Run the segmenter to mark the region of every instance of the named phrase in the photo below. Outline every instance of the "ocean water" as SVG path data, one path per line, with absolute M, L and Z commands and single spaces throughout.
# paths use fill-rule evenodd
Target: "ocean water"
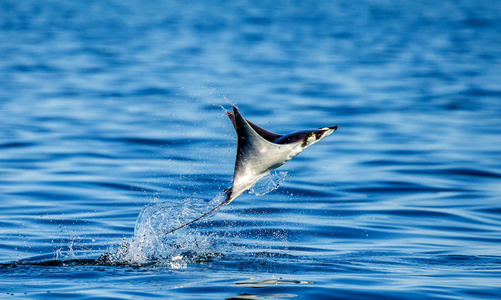
M 492 299 L 501 297 L 501 3 L 497 1 L 449 0 L 437 1 L 116 1 L 0 0 L 0 247 L 0 298 L 81 299 L 184 298 L 193 299 Z M 339 125 L 339 130 L 278 169 L 272 178 L 205 219 L 167 236 L 162 232 L 215 206 L 232 181 L 237 137 L 222 107 L 229 109 L 236 103 L 246 119 L 277 133 Z

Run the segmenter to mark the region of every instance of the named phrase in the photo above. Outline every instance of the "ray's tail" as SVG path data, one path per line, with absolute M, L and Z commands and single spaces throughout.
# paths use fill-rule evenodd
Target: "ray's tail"
M 189 222 L 179 226 L 171 230 L 165 232 L 166 235 L 181 229 L 190 225 L 218 211 L 222 206 L 227 204 L 231 202 L 231 200 L 232 188 L 229 188 L 224 191 L 225 195 L 225 200 L 221 203 L 216 206 L 206 213 L 203 214 L 197 218 Z
M 196 222 L 205 217 L 214 213 L 219 210 L 222 206 L 226 204 L 226 202 L 222 202 L 222 203 L 218 205 L 212 209 L 208 212 L 203 214 L 197 218 L 176 228 L 165 232 L 166 235 L 181 229 L 190 225 L 195 222 Z

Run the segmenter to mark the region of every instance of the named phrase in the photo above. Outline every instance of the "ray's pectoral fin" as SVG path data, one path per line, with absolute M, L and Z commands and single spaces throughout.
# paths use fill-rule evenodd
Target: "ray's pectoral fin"
M 339 126 L 326 127 L 316 130 L 308 130 L 295 132 L 287 135 L 281 135 L 271 132 L 260 127 L 255 124 L 244 119 L 235 106 L 233 106 L 233 112 L 226 111 L 237 133 L 238 139 L 237 151 L 232 188 L 225 190 L 226 196 L 225 204 L 229 203 L 248 189 L 261 178 L 267 174 L 272 170 L 282 165 L 294 157 L 306 148 L 324 138 L 336 130 Z
M 272 142 L 282 137 L 284 135 L 277 134 L 269 131 L 247 120 L 245 120 L 252 129 L 260 136 L 266 140 L 270 142 Z M 228 111 L 226 111 L 226 112 L 232 123 L 238 134 L 238 132 L 236 120 L 235 113 Z M 236 109 L 236 107 L 233 108 Z

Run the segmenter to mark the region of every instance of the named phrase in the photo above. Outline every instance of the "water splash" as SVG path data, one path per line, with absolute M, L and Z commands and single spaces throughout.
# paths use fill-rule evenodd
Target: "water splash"
M 135 265 L 156 264 L 167 265 L 177 268 L 185 267 L 188 262 L 206 260 L 218 255 L 214 240 L 218 238 L 216 234 L 208 234 L 189 228 L 166 235 L 165 233 L 191 221 L 208 212 L 213 208 L 221 204 L 225 199 L 224 194 L 220 193 L 210 201 L 194 198 L 188 198 L 179 203 L 155 203 L 145 206 L 137 218 L 133 237 L 130 241 L 125 238 L 116 250 L 111 249 L 99 259 L 111 264 L 131 264 Z M 209 215 L 199 222 L 207 222 L 215 213 Z
M 214 233 L 209 234 L 189 227 L 167 234 L 166 233 L 192 221 L 209 212 L 222 204 L 225 200 L 225 193 L 220 193 L 211 200 L 207 200 L 195 198 L 189 198 L 177 203 L 169 202 L 149 204 L 143 208 L 136 221 L 134 232 L 134 237 L 130 240 L 124 239 L 116 250 L 111 249 L 99 259 L 109 264 L 123 264 L 142 265 L 153 264 L 166 265 L 176 268 L 183 268 L 190 262 L 207 260 L 219 255 L 219 251 L 224 250 L 225 243 L 218 239 L 218 235 Z M 286 172 L 275 172 L 264 177 L 250 189 L 250 193 L 261 196 L 278 188 L 280 183 L 288 176 Z M 206 222 L 216 213 L 215 211 L 198 222 Z
M 67 250 L 66 250 L 62 248 L 57 249 L 55 253 L 54 254 L 54 259 L 57 260 L 66 260 L 77 259 L 77 256 L 76 256 L 73 248 L 74 244 L 74 240 L 71 240 Z
M 287 170 L 282 172 L 274 172 L 268 174 L 262 178 L 257 182 L 249 189 L 249 193 L 259 196 L 262 196 L 278 188 L 281 182 L 289 176 Z

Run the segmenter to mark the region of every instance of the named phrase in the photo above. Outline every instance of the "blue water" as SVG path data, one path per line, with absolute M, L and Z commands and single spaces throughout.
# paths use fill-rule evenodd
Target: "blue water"
M 0 265 L 0 298 L 109 298 L 276 299 L 396 298 L 427 299 L 500 298 L 501 292 L 501 7 L 500 1 L 449 0 L 439 1 L 116 1 L 0 0 Z M 279 188 L 262 196 L 246 193 L 213 216 L 168 236 L 154 234 L 175 220 L 189 217 L 212 203 L 231 184 L 237 137 L 221 105 L 229 110 L 234 102 L 246 118 L 272 131 L 283 133 L 340 124 L 339 130 L 277 170 L 289 174 Z M 149 233 L 143 240 L 134 237 L 134 227 Z

